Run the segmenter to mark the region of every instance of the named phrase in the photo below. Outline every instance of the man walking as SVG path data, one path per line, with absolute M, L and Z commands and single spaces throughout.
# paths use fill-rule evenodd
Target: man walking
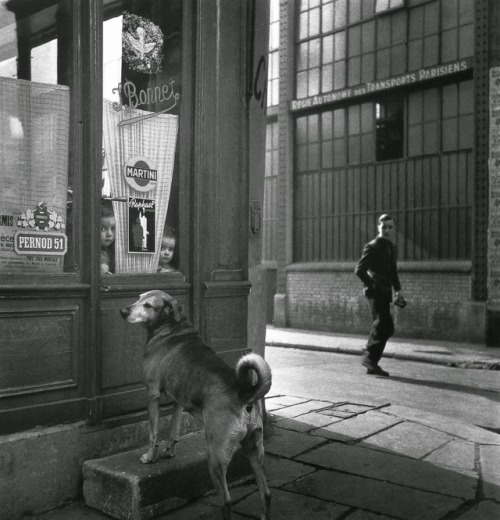
M 378 364 L 382 356 L 387 340 L 394 334 L 394 324 L 389 305 L 392 301 L 392 288 L 395 290 L 397 302 L 404 302 L 397 270 L 397 250 L 393 240 L 395 229 L 394 219 L 388 214 L 382 214 L 378 220 L 378 233 L 377 237 L 365 245 L 361 256 L 355 268 L 355 273 L 361 280 L 365 286 L 364 293 L 369 304 L 373 319 L 367 344 L 363 356 L 362 363 L 367 369 L 368 374 L 378 375 L 388 377 L 389 373 L 382 369 Z

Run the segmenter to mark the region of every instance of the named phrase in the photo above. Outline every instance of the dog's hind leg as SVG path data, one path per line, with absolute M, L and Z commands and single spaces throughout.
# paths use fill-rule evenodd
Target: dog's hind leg
M 161 452 L 161 457 L 167 458 L 171 458 L 175 457 L 175 448 L 177 443 L 179 439 L 179 434 L 182 418 L 183 407 L 177 403 L 174 403 L 173 413 L 172 416 L 169 431 L 166 442 L 165 448 Z
M 234 437 L 231 437 L 231 425 L 235 418 L 230 414 L 212 414 L 214 415 L 204 417 L 207 454 L 209 469 L 213 484 L 218 494 L 220 502 L 223 520 L 230 520 L 232 503 L 227 484 L 226 475 L 229 463 L 240 444 Z
M 148 387 L 148 403 L 149 425 L 149 447 L 147 453 L 143 454 L 139 460 L 143 463 L 154 463 L 158 457 L 158 439 L 159 417 L 159 405 L 160 393 L 159 389 Z
M 256 428 L 248 434 L 246 438 L 241 443 L 244 451 L 249 460 L 257 482 L 262 506 L 264 513 L 260 520 L 270 520 L 271 493 L 270 492 L 264 470 L 264 457 L 263 434 L 262 428 Z
M 231 520 L 231 509 L 232 503 L 228 488 L 226 479 L 227 465 L 215 451 L 214 449 L 207 446 L 207 454 L 209 469 L 212 481 L 220 499 L 222 516 L 223 520 Z

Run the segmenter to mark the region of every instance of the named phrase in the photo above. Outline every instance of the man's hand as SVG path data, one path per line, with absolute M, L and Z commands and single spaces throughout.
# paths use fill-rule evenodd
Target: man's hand
M 394 305 L 399 306 L 397 307 L 403 308 L 405 307 L 407 303 L 403 296 L 402 291 L 401 293 L 400 291 L 395 293 L 396 299 L 395 297 Z

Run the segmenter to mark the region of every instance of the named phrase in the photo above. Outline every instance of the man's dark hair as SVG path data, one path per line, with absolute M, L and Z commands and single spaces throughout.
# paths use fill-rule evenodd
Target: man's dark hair
M 378 219 L 378 223 L 391 220 L 395 222 L 394 218 L 389 214 L 382 214 Z

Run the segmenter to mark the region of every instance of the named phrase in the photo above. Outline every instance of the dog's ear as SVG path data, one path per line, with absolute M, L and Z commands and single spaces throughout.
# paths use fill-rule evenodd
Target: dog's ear
M 166 312 L 168 312 L 172 314 L 175 320 L 175 321 L 180 322 L 182 318 L 182 308 L 174 298 L 170 297 L 167 294 L 167 298 L 165 298 L 165 306 Z

